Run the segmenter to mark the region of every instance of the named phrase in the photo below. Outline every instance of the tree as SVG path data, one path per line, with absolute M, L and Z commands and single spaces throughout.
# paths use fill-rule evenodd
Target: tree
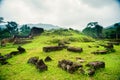
M 101 38 L 102 37 L 102 33 L 103 27 L 102 26 L 97 23 L 99 22 L 91 22 L 89 23 L 88 23 L 86 28 L 82 30 L 84 31 L 81 31 L 85 34 L 95 38 Z
M 91 22 L 87 24 L 87 27 L 93 27 L 91 26 L 95 27 L 95 25 L 98 25 L 98 22 Z
M 31 30 L 29 26 L 25 25 L 23 25 L 20 29 L 20 35 L 25 35 L 25 36 L 29 34 Z
M 18 34 L 18 24 L 16 22 L 10 21 L 12 22 L 8 22 L 8 24 L 6 26 L 11 36 L 16 35 L 14 34 Z
M 3 23 L 4 21 L 3 22 L 4 18 L 2 17 L 0 17 L 0 23 Z
M 96 26 L 95 24 L 95 28 L 94 26 L 96 33 L 97 37 L 100 38 L 102 37 L 102 33 L 103 27 L 97 24 Z
M 120 24 L 119 23 L 115 23 L 114 25 L 116 32 L 116 39 L 118 39 L 118 36 L 120 32 Z

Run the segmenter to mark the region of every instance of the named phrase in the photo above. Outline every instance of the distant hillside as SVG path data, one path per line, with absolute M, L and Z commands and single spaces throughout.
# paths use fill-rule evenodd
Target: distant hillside
M 114 24 L 112 25 L 111 25 L 105 28 L 107 29 L 112 28 L 110 29 L 115 28 Z M 120 22 L 117 23 L 120 25 Z
M 44 24 L 40 23 L 38 24 L 25 24 L 28 25 L 30 27 L 37 27 L 44 28 L 46 30 L 54 29 L 58 29 L 62 27 L 50 24 Z M 7 27 L 5 25 L 7 24 L 2 24 L 1 23 L 0 28 L 4 28 L 3 29 Z M 21 25 L 17 26 L 19 27 L 23 26 Z
M 33 27 L 37 27 L 44 28 L 46 30 L 54 29 L 58 29 L 62 27 L 60 27 L 55 25 L 49 24 L 44 24 L 41 23 L 37 24 L 27 24 L 28 26 Z
M 103 29 L 103 33 L 105 38 L 115 39 L 120 38 L 120 22 L 118 22 L 119 27 L 118 25 L 117 27 L 113 25 L 116 25 L 114 24 Z

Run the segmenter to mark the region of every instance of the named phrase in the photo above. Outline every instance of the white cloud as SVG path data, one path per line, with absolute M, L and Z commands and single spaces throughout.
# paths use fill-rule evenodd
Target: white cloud
M 2 4 L 0 8 L 0 16 L 2 16 L 7 20 L 14 20 L 20 23 L 46 23 L 53 24 L 65 27 L 71 27 L 77 29 L 82 29 L 85 27 L 88 22 L 93 21 L 98 21 L 101 25 L 106 26 L 110 25 L 116 22 L 118 22 L 120 21 L 120 17 L 119 13 L 120 13 L 118 4 L 117 3 L 115 0 L 5 0 Z

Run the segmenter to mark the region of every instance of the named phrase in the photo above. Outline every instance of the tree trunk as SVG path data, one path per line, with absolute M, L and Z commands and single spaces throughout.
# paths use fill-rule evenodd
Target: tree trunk
M 116 40 L 118 40 L 118 33 L 116 33 Z

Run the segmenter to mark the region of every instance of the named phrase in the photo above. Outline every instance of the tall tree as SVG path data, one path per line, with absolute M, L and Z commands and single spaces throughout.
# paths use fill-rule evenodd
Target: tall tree
M 23 35 L 28 35 L 29 34 L 31 30 L 29 26 L 27 25 L 23 25 L 20 29 L 20 34 Z
M 92 22 L 88 23 L 86 28 L 82 30 L 84 31 L 81 32 L 85 33 L 85 34 L 95 38 L 101 38 L 102 37 L 102 33 L 103 27 L 102 26 L 97 23 L 99 22 Z
M 11 36 L 16 35 L 14 34 L 18 34 L 18 24 L 16 22 L 10 21 L 12 22 L 8 22 L 8 24 L 6 26 Z
M 118 35 L 120 34 L 120 24 L 119 23 L 115 23 L 114 25 L 116 32 L 116 39 L 118 39 Z
M 98 22 L 91 22 L 87 24 L 87 27 L 95 27 L 95 25 L 98 25 Z
M 0 17 L 0 23 L 3 23 L 4 21 L 3 22 L 4 18 L 2 17 Z
M 96 26 L 95 24 L 95 29 L 97 37 L 100 38 L 102 37 L 102 33 L 103 27 L 97 24 Z

